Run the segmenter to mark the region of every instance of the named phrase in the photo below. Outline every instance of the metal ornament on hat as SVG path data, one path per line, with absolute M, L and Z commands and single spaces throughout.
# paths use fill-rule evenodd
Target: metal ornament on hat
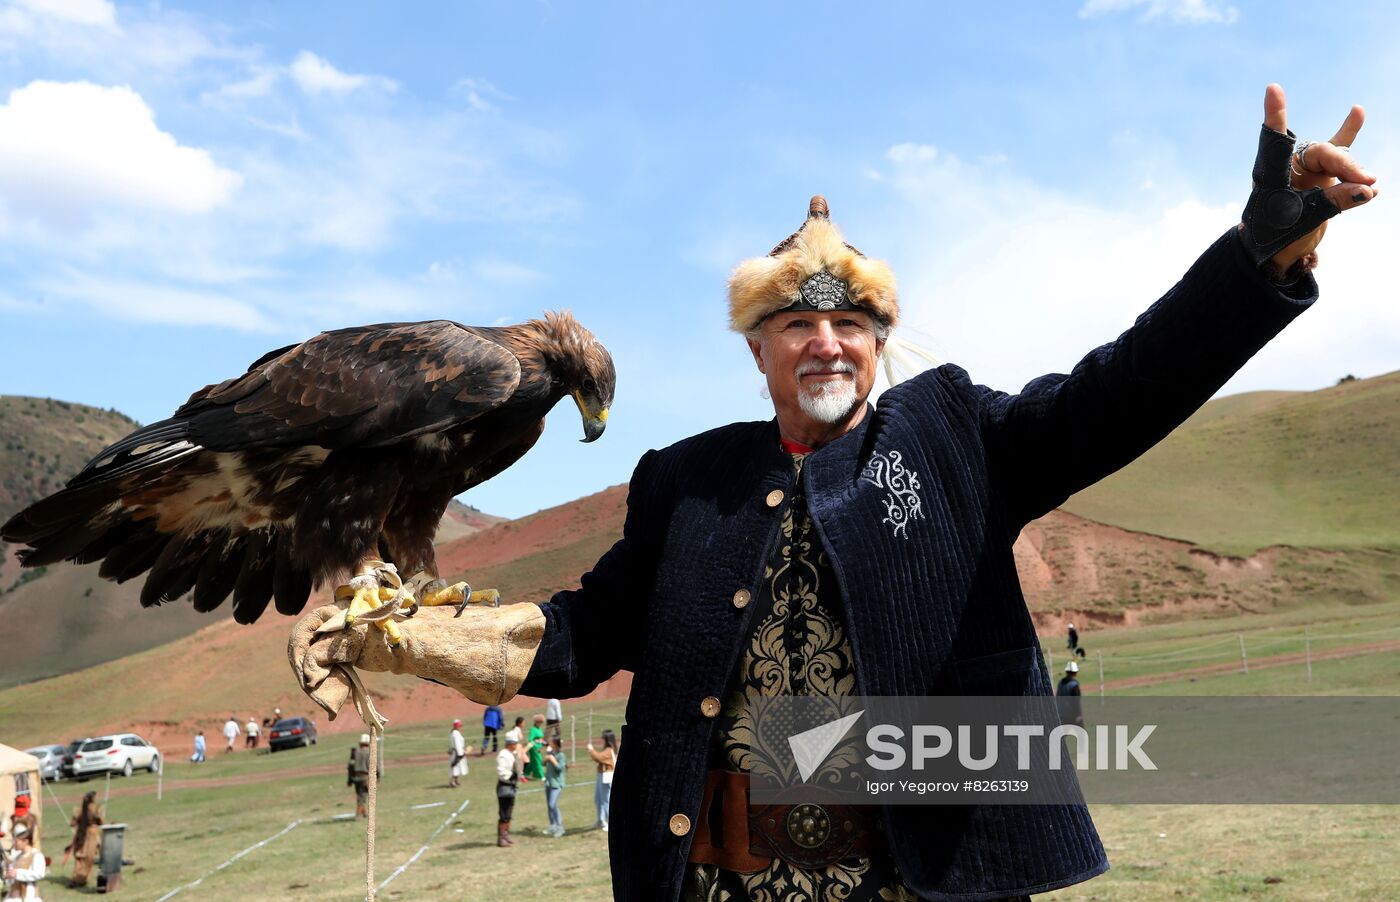
M 805 280 L 799 288 L 800 301 L 819 311 L 829 311 L 845 308 L 849 309 L 855 306 L 850 300 L 847 282 L 836 278 L 823 269 Z

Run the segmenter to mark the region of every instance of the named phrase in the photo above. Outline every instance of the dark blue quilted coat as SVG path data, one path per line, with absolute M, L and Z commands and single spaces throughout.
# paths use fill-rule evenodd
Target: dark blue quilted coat
M 1249 358 L 1316 298 L 1316 284 L 1309 275 L 1285 289 L 1266 280 L 1248 262 L 1233 231 L 1212 245 L 1175 287 L 1118 339 L 1089 353 L 1069 375 L 1045 375 L 1014 396 L 975 385 L 958 366 L 941 366 L 886 392 L 857 429 L 812 454 L 802 471 L 810 509 L 838 579 L 862 695 L 1052 694 L 1013 562 L 1012 545 L 1022 526 L 1143 453 L 1201 405 Z M 738 589 L 756 591 L 792 487 L 793 466 L 779 446 L 775 422 L 725 426 L 643 456 L 631 482 L 624 536 L 580 583 L 546 603 L 547 631 L 522 693 L 540 697 L 582 696 L 621 669 L 634 674 L 611 803 L 611 859 L 615 899 L 654 902 L 678 897 L 691 838 L 667 826 L 676 813 L 693 819 L 700 805 L 714 722 L 699 709 L 704 696 L 723 697 L 756 606 L 732 603 Z M 1084 806 L 890 806 L 883 812 L 895 860 L 909 886 L 928 899 L 976 900 L 1051 890 L 1104 872 L 1108 860 Z M 785 493 L 775 508 L 767 502 L 774 489 Z

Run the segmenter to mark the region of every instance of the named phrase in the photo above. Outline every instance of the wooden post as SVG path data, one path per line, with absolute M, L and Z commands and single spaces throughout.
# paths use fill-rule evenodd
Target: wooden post
M 593 712 L 590 707 L 588 715 L 588 723 L 587 742 L 591 743 L 594 737 L 593 730 Z
M 1053 681 L 1055 672 L 1053 650 L 1047 648 L 1046 653 L 1048 661 L 1047 665 L 1049 674 L 1050 674 Z
M 571 764 L 575 761 L 577 753 L 576 736 L 576 715 L 571 715 L 571 736 L 569 761 Z
M 1308 629 L 1305 626 L 1305 654 L 1307 669 L 1307 681 L 1311 684 L 1313 677 L 1310 650 L 1310 637 Z
M 158 761 L 157 777 L 158 781 L 157 801 L 162 801 L 163 795 L 163 781 L 164 759 L 162 756 Z
M 1105 692 L 1104 679 L 1104 669 L 1102 652 L 1098 651 L 1097 653 L 1100 677 L 1100 691 L 1101 707 L 1102 705 Z
M 104 793 L 103 810 L 105 819 L 107 816 L 106 811 L 110 795 L 111 774 L 109 770 L 106 774 L 106 785 Z
M 1248 674 L 1248 666 L 1246 648 L 1242 633 L 1241 632 L 1238 636 L 1240 647 L 1243 669 L 1244 674 Z

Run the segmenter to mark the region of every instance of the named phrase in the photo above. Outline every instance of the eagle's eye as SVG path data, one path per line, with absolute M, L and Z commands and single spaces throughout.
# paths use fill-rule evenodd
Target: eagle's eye
M 596 391 L 597 387 L 596 381 L 591 378 L 585 378 L 583 385 L 584 390 L 591 393 Z

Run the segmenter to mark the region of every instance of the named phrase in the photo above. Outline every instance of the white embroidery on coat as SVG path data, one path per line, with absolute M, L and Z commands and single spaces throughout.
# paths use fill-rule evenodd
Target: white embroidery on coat
M 923 518 L 921 497 L 917 494 L 921 486 L 918 474 L 903 465 L 901 451 L 891 451 L 887 453 L 876 452 L 861 473 L 861 479 L 877 487 L 887 489 L 887 495 L 884 501 L 887 516 L 881 521 L 892 525 L 894 535 L 908 538 L 907 527 L 909 521 Z

